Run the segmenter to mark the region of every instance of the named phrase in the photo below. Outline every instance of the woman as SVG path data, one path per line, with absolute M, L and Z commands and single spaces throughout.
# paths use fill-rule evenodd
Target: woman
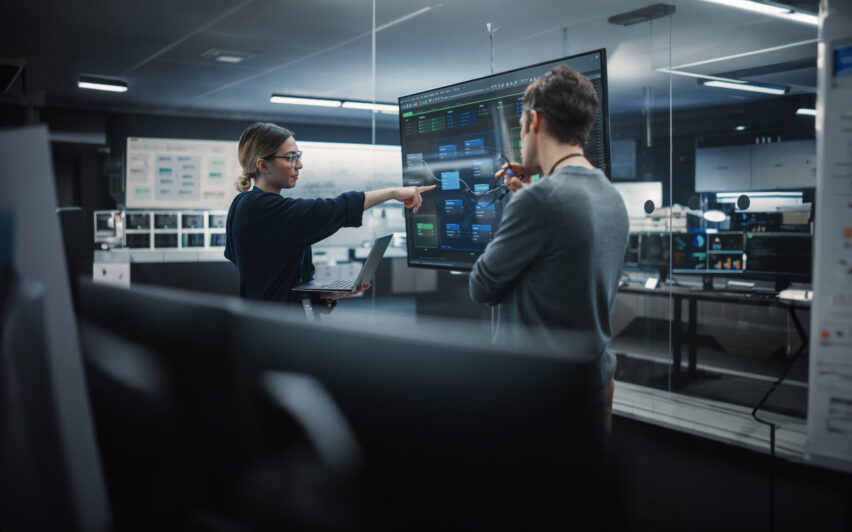
M 273 123 L 254 123 L 241 134 L 238 152 L 243 171 L 236 186 L 241 192 L 234 199 L 228 212 L 225 257 L 238 267 L 240 282 L 240 297 L 294 303 L 299 299 L 291 290 L 295 285 L 312 280 L 314 273 L 311 245 L 328 237 L 343 227 L 357 227 L 361 225 L 364 210 L 393 199 L 417 212 L 422 202 L 421 193 L 432 189 L 436 186 L 387 188 L 364 192 L 351 191 L 332 199 L 298 199 L 281 197 L 280 190 L 295 187 L 302 166 L 301 155 L 292 132 Z M 370 285 L 359 288 L 357 293 L 367 289 Z

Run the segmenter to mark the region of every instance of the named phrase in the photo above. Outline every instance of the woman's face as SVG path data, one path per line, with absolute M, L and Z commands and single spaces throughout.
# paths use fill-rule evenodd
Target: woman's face
M 281 144 L 272 157 L 268 159 L 270 170 L 268 177 L 269 181 L 276 186 L 288 189 L 294 187 L 299 176 L 299 171 L 303 166 L 301 160 L 294 161 L 286 157 L 297 155 L 298 151 L 298 147 L 294 138 L 295 137 L 291 137 Z

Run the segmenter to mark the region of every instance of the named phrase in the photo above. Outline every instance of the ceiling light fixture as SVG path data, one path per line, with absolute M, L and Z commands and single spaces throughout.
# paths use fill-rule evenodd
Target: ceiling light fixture
M 784 95 L 789 91 L 789 87 L 778 85 L 774 85 L 758 84 L 750 82 L 732 82 L 716 80 L 705 80 L 698 82 L 705 86 L 712 87 L 730 89 L 776 95 Z
M 691 77 L 699 79 L 715 80 L 722 81 L 728 81 L 734 83 L 740 82 L 735 79 L 696 73 L 679 70 L 672 69 L 664 67 L 660 67 L 655 69 L 656 71 L 664 73 L 683 76 L 687 77 Z
M 219 62 L 232 64 L 241 62 L 246 58 L 238 56 L 225 54 L 221 54 L 214 59 L 214 61 Z
M 711 209 L 713 210 L 708 210 L 703 213 L 703 217 L 706 221 L 717 223 L 724 222 L 728 217 L 726 213 L 720 210 Z
M 674 14 L 677 8 L 673 5 L 663 3 L 659 3 L 653 5 L 617 15 L 608 18 L 608 23 L 623 26 L 628 26 L 653 20 Z
M 735 129 L 737 131 L 743 131 L 747 129 L 748 128 L 744 125 L 738 125 L 740 126 L 736 126 Z
M 329 107 L 340 108 L 342 103 L 340 100 L 327 99 L 309 98 L 272 94 L 269 102 L 282 104 L 312 106 Z
M 796 112 L 797 115 L 816 116 L 816 109 L 804 108 L 798 108 Z
M 816 26 L 819 24 L 819 19 L 817 15 L 810 14 L 806 13 L 792 12 L 783 16 L 787 19 L 805 23 Z
M 788 7 L 775 5 L 758 1 L 746 0 L 705 0 L 705 1 L 737 8 L 794 21 L 814 25 L 818 25 L 818 16 L 811 14 L 798 12 Z
M 200 57 L 217 62 L 232 64 L 241 62 L 256 56 L 256 54 L 246 52 L 232 51 L 228 51 L 212 48 L 202 53 Z
M 790 9 L 758 2 L 754 2 L 750 0 L 704 0 L 709 2 L 728 6 L 770 15 L 779 15 L 787 13 L 791 10 Z
M 86 75 L 79 75 L 77 84 L 78 88 L 114 92 L 127 92 L 128 88 L 128 83 L 122 80 L 112 79 Z
M 381 31 L 403 22 L 411 19 L 429 11 L 434 7 L 432 6 L 427 6 L 425 7 L 403 16 L 377 27 L 376 32 Z M 440 3 L 433 6 L 436 8 L 442 7 L 444 5 Z
M 343 101 L 342 108 L 353 109 L 372 110 L 380 113 L 395 114 L 399 114 L 399 109 L 398 105 L 390 104 L 375 103 L 354 101 Z
M 797 199 L 801 200 L 804 195 L 800 192 L 764 192 L 744 191 L 742 192 L 721 192 L 715 194 L 717 204 L 718 203 L 736 203 L 740 196 L 744 194 L 751 198 L 780 198 Z

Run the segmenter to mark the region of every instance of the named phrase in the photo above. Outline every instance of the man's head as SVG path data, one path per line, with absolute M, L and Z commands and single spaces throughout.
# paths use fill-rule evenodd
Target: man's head
M 560 65 L 540 77 L 527 87 L 523 101 L 523 113 L 521 119 L 522 135 L 527 136 L 532 125 L 538 134 L 542 132 L 551 136 L 558 142 L 564 144 L 582 146 L 586 141 L 594 122 L 599 103 L 594 87 L 588 79 L 569 67 Z M 524 156 L 524 164 L 528 164 L 528 159 Z M 527 143 L 524 141 L 525 153 Z M 534 151 L 530 156 L 536 156 Z

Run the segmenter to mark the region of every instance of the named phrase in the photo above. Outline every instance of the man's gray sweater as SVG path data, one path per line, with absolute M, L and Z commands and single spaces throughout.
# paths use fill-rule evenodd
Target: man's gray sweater
M 478 302 L 501 305 L 495 342 L 519 341 L 517 323 L 534 327 L 537 335 L 548 334 L 549 330 L 567 329 L 572 332 L 589 333 L 594 352 L 588 355 L 600 357 L 601 383 L 606 384 L 615 372 L 615 357 L 605 350 L 612 337 L 610 315 L 616 296 L 629 234 L 629 219 L 621 196 L 601 171 L 567 165 L 537 183 L 519 190 L 506 206 L 498 233 L 472 268 L 469 284 L 471 297 Z

